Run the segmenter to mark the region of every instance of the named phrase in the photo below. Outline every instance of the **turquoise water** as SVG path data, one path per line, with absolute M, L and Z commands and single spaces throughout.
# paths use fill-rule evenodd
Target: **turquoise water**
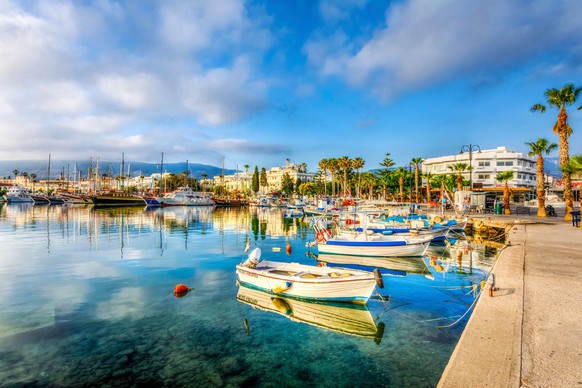
M 292 300 L 274 300 L 271 296 L 237 287 L 235 267 L 244 257 L 246 238 L 251 238 L 251 248 L 261 247 L 263 259 L 317 264 L 317 248 L 308 251 L 304 244 L 314 239 L 314 233 L 301 219 L 284 219 L 282 210 L 184 208 L 146 209 L 136 208 L 102 209 L 80 206 L 34 206 L 0 204 L 0 386 L 140 386 L 281 386 L 285 387 L 400 386 L 436 386 L 470 314 L 455 323 L 475 300 L 471 287 L 484 277 L 493 262 L 494 251 L 476 247 L 451 260 L 447 247 L 431 247 L 431 253 L 438 260 L 394 260 L 383 268 L 385 287 L 363 307 L 310 304 Z M 180 299 L 173 295 L 174 287 L 181 282 L 195 289 Z M 287 242 L 293 247 L 290 255 L 285 254 Z M 348 259 L 323 257 L 324 262 Z

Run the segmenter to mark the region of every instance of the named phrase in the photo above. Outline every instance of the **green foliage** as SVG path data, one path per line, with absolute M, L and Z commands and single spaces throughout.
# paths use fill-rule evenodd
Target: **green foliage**
M 259 180 L 259 173 L 258 168 L 256 165 L 255 167 L 251 182 L 251 189 L 254 194 L 258 193 L 260 187 Z
M 260 176 L 260 187 L 264 189 L 266 189 L 268 185 L 268 182 L 266 170 L 264 167 L 261 169 Z
M 299 194 L 304 195 L 316 195 L 318 192 L 318 187 L 312 182 L 306 182 L 301 184 L 298 188 L 298 190 Z
M 285 172 L 282 177 L 281 180 L 281 192 L 288 194 L 292 193 L 294 189 L 294 183 L 288 172 Z

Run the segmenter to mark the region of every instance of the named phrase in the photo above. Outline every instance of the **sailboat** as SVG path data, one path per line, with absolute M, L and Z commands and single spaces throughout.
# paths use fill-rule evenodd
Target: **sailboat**
M 146 204 L 144 198 L 140 196 L 132 194 L 126 191 L 119 191 L 113 190 L 108 192 L 91 196 L 91 200 L 95 206 L 145 206 Z M 124 154 L 122 154 L 122 164 L 120 176 L 124 177 L 123 176 L 124 170 Z

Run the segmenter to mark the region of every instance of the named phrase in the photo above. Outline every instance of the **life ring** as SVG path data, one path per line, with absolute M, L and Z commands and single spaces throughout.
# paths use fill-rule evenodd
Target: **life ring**
M 353 220 L 352 219 L 348 219 L 344 222 L 348 225 L 352 225 L 353 224 Z
M 316 235 L 316 240 L 318 243 L 322 243 L 322 242 L 326 241 L 325 237 L 323 232 L 317 232 Z

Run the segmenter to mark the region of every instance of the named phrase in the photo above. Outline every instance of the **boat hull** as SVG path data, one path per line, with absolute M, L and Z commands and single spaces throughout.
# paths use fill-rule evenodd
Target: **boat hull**
M 417 241 L 409 242 L 404 240 L 384 241 L 363 241 L 329 240 L 325 242 L 317 244 L 319 253 L 364 256 L 395 256 L 399 257 L 410 256 L 423 256 L 431 241 L 431 238 Z
M 374 274 L 361 271 L 353 271 L 361 274 L 358 276 L 348 277 L 330 278 L 324 280 L 320 277 L 314 278 L 305 278 L 294 276 L 283 275 L 267 271 L 262 266 L 255 269 L 249 268 L 243 265 L 238 265 L 236 270 L 240 284 L 246 287 L 262 291 L 273 295 L 310 300 L 314 300 L 330 302 L 348 302 L 352 303 L 365 304 L 376 285 Z M 286 285 L 289 281 L 292 285 L 289 288 L 281 292 L 275 292 L 277 288 Z
M 95 206 L 145 206 L 146 204 L 145 200 L 141 197 L 130 195 L 123 193 L 117 193 L 113 194 L 108 194 L 104 195 L 92 196 L 91 199 Z

